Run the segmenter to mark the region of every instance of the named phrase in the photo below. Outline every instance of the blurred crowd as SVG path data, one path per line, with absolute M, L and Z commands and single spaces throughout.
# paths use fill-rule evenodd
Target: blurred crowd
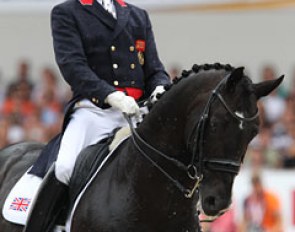
M 16 69 L 16 76 L 11 78 L 11 82 L 7 84 L 6 88 L 1 92 L 0 115 L 0 146 L 1 148 L 11 144 L 23 141 L 35 141 L 45 143 L 58 133 L 60 130 L 63 118 L 63 111 L 65 103 L 69 98 L 69 90 L 61 90 L 59 84 L 55 71 L 49 67 L 44 67 L 41 72 L 37 82 L 33 82 L 30 73 L 30 65 L 28 61 L 22 60 Z
M 63 119 L 63 114 L 64 106 L 71 96 L 69 88 L 59 86 L 61 78 L 57 75 L 56 70 L 49 67 L 44 67 L 41 72 L 39 78 L 35 78 L 36 81 L 32 82 L 30 62 L 26 60 L 22 60 L 17 64 L 15 77 L 12 77 L 0 96 L 0 148 L 22 141 L 37 141 L 45 143 L 57 134 L 60 130 Z M 261 100 L 259 104 L 261 124 L 259 135 L 250 143 L 245 164 L 254 167 L 290 168 L 295 167 L 295 85 L 289 87 L 287 92 L 282 84 L 280 88 L 275 91 L 269 96 Z M 278 76 L 273 66 L 264 66 L 261 71 L 261 80 L 271 80 L 278 77 Z M 174 65 L 168 69 L 171 80 L 181 75 L 181 67 Z
M 262 99 L 259 103 L 260 119 L 261 123 L 259 133 L 250 144 L 249 146 L 246 163 L 250 164 L 254 168 L 264 167 L 277 168 L 291 168 L 295 167 L 295 85 L 289 87 L 288 92 L 282 84 L 278 89 L 272 92 L 269 96 Z M 272 80 L 279 77 L 272 66 L 267 66 L 262 69 L 261 79 L 262 81 Z

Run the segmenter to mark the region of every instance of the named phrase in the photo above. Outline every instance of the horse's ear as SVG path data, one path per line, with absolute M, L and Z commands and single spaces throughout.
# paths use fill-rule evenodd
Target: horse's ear
M 274 80 L 266 81 L 256 84 L 253 85 L 255 94 L 257 97 L 257 99 L 261 99 L 259 98 L 266 96 L 271 92 L 277 87 L 280 85 L 284 78 L 284 75 L 283 75 L 279 78 Z
M 228 78 L 226 82 L 226 88 L 230 91 L 234 91 L 235 88 L 239 81 L 243 78 L 244 74 L 244 67 L 241 67 L 234 69 Z

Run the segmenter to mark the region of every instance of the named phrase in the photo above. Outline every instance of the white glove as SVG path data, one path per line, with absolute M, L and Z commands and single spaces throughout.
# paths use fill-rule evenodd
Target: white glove
M 152 93 L 150 97 L 151 103 L 153 104 L 157 101 L 158 101 L 157 95 L 159 94 L 163 94 L 161 93 L 165 92 L 164 86 L 157 86 L 153 92 Z
M 130 97 L 131 96 L 126 96 L 123 92 L 119 91 L 115 91 L 107 96 L 105 100 L 105 102 L 112 106 L 113 107 L 118 109 L 124 113 L 128 114 L 129 115 L 138 115 L 140 114 L 139 107 L 134 98 Z

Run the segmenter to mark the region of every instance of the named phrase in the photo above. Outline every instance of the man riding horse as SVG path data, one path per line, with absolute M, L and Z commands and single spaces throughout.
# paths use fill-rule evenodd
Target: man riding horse
M 59 206 L 59 202 L 63 200 L 68 188 L 69 181 L 78 155 L 83 148 L 96 143 L 110 134 L 116 128 L 121 127 L 127 124 L 122 112 L 130 115 L 139 114 L 138 100 L 151 96 L 155 96 L 164 91 L 164 86 L 170 84 L 168 76 L 158 56 L 151 24 L 147 12 L 121 0 L 68 0 L 53 9 L 51 17 L 54 48 L 57 63 L 64 78 L 68 82 L 72 89 L 74 97 L 69 104 L 64 130 L 59 142 L 60 146 L 55 164 L 54 174 L 47 175 L 41 189 L 24 231 L 29 232 L 38 232 L 45 231 L 53 211 Z

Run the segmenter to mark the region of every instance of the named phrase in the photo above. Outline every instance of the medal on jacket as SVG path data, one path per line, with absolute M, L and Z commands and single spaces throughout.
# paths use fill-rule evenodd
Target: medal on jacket
M 140 65 L 142 65 L 143 67 L 145 60 L 144 61 L 144 56 L 143 52 L 138 52 L 138 57 Z
M 140 65 L 142 65 L 143 66 L 145 62 L 144 55 L 145 50 L 146 46 L 146 44 L 145 40 L 136 40 L 136 49 L 138 53 L 138 58 Z

